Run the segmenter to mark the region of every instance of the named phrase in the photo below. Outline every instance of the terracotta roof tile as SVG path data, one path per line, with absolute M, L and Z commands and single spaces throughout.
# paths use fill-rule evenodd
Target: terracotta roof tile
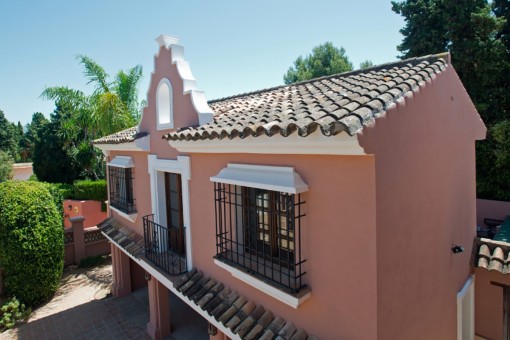
M 148 135 L 144 132 L 140 133 L 138 131 L 138 125 L 118 132 L 107 136 L 102 137 L 93 141 L 93 144 L 120 144 L 132 142 L 137 139 Z
M 199 307 L 227 327 L 235 334 L 239 335 L 242 339 L 295 339 L 299 340 L 304 339 L 309 339 L 310 337 L 305 330 L 296 328 L 292 323 L 286 321 L 280 317 L 274 317 L 272 313 L 266 310 L 261 306 L 249 300 L 212 279 L 207 277 L 200 271 L 194 268 L 193 270 L 183 275 L 174 282 L 174 287 L 185 296 L 195 303 Z
M 165 135 L 165 139 L 182 141 L 208 139 L 243 138 L 249 136 L 272 135 L 279 134 L 285 137 L 296 132 L 301 136 L 306 136 L 319 128 L 324 136 L 335 135 L 344 131 L 352 135 L 360 132 L 364 126 L 370 125 L 400 98 L 408 95 L 409 91 L 415 91 L 426 82 L 445 69 L 447 65 L 444 54 L 404 60 L 367 69 L 319 78 L 299 83 L 267 89 L 211 101 L 208 103 L 215 113 L 214 122 L 202 126 L 185 128 Z
M 173 281 L 174 288 L 201 309 L 206 312 L 242 338 L 247 339 L 307 339 L 311 337 L 302 329 L 297 329 L 292 323 L 288 323 L 280 317 L 274 317 L 272 313 L 222 284 L 207 276 L 202 272 L 194 268 Z M 137 258 L 144 258 L 144 242 L 143 237 L 113 218 L 108 218 L 97 225 L 105 237 Z
M 475 267 L 479 267 L 484 268 L 490 271 L 495 270 L 500 272 L 503 274 L 510 274 L 510 243 L 498 241 L 494 241 L 489 239 L 476 239 L 474 250 Z

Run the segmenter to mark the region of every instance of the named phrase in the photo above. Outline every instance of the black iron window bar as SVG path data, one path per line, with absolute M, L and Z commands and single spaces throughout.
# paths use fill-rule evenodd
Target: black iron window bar
M 145 256 L 155 265 L 171 275 L 179 275 L 187 272 L 187 262 L 185 248 L 185 228 L 169 228 L 154 222 L 154 213 L 143 217 L 144 240 Z
M 109 202 L 110 206 L 128 214 L 135 213 L 136 211 L 135 201 L 133 193 L 133 173 L 131 168 L 124 168 L 112 166 L 109 166 Z
M 303 269 L 306 259 L 302 258 L 301 249 L 301 219 L 304 215 L 302 208 L 304 202 L 300 194 L 293 194 L 220 183 L 215 183 L 215 206 L 217 259 L 238 268 L 275 286 L 293 293 L 297 293 L 306 286 L 302 280 L 306 273 Z

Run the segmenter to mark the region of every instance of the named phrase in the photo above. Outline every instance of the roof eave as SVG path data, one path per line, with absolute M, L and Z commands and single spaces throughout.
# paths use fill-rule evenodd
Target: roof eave
M 318 130 L 305 137 L 301 137 L 296 133 L 286 137 L 279 135 L 274 135 L 270 137 L 264 135 L 256 137 L 248 136 L 244 138 L 222 139 L 188 140 L 168 140 L 169 145 L 181 152 L 186 153 L 241 153 L 274 154 L 331 155 L 366 155 L 359 143 L 357 134 L 352 136 L 347 133 L 342 132 L 333 136 L 325 136 Z

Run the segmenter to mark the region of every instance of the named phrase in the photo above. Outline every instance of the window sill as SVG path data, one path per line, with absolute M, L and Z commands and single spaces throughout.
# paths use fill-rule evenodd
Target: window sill
M 115 212 L 122 217 L 134 223 L 135 222 L 136 222 L 137 217 L 137 213 L 125 214 L 127 213 L 123 212 L 116 208 L 110 205 L 110 209 Z
M 268 284 L 244 272 L 221 261 L 217 259 L 213 259 L 215 264 L 229 272 L 233 276 L 237 278 L 247 284 L 280 301 L 286 304 L 291 307 L 296 309 L 305 301 L 311 297 L 311 288 L 306 288 L 301 291 L 297 294 L 291 294 L 287 293 Z

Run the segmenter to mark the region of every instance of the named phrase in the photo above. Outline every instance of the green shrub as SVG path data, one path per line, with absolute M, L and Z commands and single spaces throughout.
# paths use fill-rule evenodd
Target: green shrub
M 84 180 L 80 181 L 76 181 L 74 184 L 74 199 L 79 200 L 93 200 L 100 201 L 102 205 L 102 210 L 105 211 L 106 207 L 104 203 L 107 199 L 107 185 L 106 180 L 99 180 L 95 181 L 89 180 Z
M 0 151 L 0 182 L 1 182 L 12 179 L 13 175 L 12 164 L 13 166 L 13 158 L 8 153 L 1 150 Z
M 64 258 L 64 238 L 62 224 L 62 217 L 58 213 L 53 199 L 44 184 L 37 182 L 7 181 L 0 184 L 0 260 L 5 270 L 5 292 L 10 296 L 15 296 L 30 306 L 34 306 L 43 302 L 52 296 L 58 287 L 63 268 Z
M 0 333 L 15 326 L 17 322 L 27 319 L 31 312 L 31 308 L 28 308 L 17 299 L 13 297 L 3 305 L 0 309 Z
M 52 183 L 42 182 L 52 197 L 58 212 L 60 216 L 64 216 L 63 199 L 70 199 L 73 197 L 74 189 L 72 185 L 63 183 Z M 62 218 L 62 225 L 64 223 Z

